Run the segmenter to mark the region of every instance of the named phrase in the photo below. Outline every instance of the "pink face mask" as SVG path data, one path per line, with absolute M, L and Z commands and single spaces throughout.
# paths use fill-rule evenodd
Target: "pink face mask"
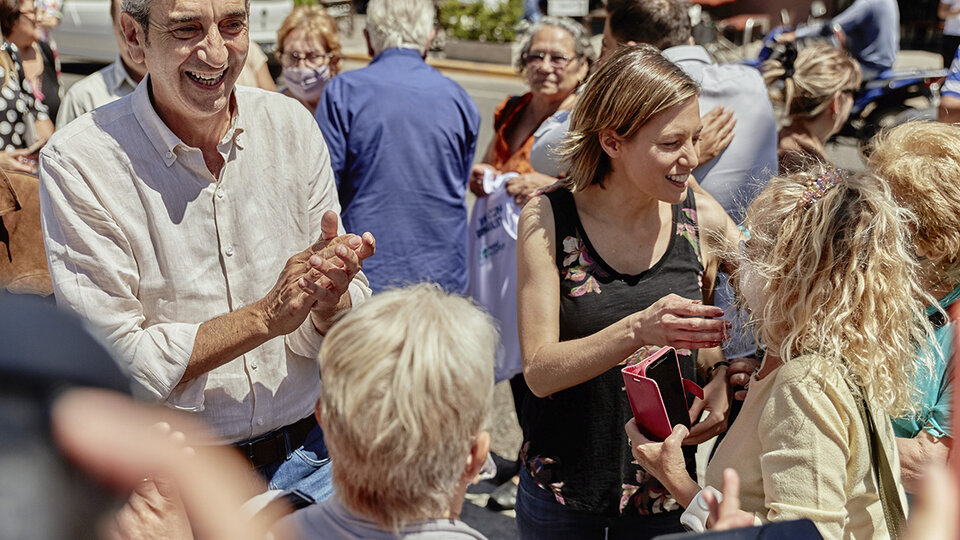
M 328 64 L 317 68 L 295 67 L 284 68 L 282 74 L 287 87 L 294 96 L 303 101 L 311 101 L 318 100 L 322 94 L 324 88 L 332 76 Z

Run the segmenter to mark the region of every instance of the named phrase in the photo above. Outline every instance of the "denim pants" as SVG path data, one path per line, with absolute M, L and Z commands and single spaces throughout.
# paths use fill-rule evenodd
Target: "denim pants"
M 332 464 L 325 445 L 322 429 L 317 425 L 308 434 L 302 446 L 293 450 L 284 460 L 262 466 L 257 471 L 268 483 L 268 489 L 279 489 L 288 491 L 299 490 L 314 498 L 315 502 L 320 502 L 332 496 L 334 492 L 332 481 Z
M 558 503 L 552 494 L 539 487 L 525 470 L 521 470 L 515 510 L 520 536 L 523 540 L 613 540 L 617 539 L 632 540 L 644 540 L 664 534 L 685 532 L 679 522 L 681 511 L 642 516 L 611 517 L 574 510 Z

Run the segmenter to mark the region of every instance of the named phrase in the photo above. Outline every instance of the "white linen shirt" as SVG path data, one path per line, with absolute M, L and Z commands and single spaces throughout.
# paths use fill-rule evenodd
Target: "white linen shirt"
M 132 94 L 81 117 L 55 133 L 40 155 L 40 196 L 46 252 L 58 304 L 88 320 L 115 347 L 130 374 L 159 400 L 175 408 L 196 411 L 229 443 L 248 439 L 300 420 L 311 413 L 321 388 L 316 358 L 322 338 L 308 319 L 292 334 L 275 339 L 191 381 L 181 383 L 201 323 L 262 298 L 276 282 L 287 259 L 319 239 L 321 216 L 327 210 L 341 211 L 327 149 L 316 123 L 299 102 L 275 93 L 237 86 L 232 99 L 236 109 L 230 128 L 217 147 L 225 161 L 218 179 L 207 169 L 200 149 L 187 146 L 163 122 L 152 107 L 147 76 Z M 355 305 L 371 294 L 362 274 L 349 287 Z
M 130 76 L 118 55 L 115 62 L 73 84 L 65 94 L 59 108 L 56 120 L 56 129 L 60 129 L 68 123 L 85 113 L 103 105 L 116 100 L 133 92 L 137 85 Z

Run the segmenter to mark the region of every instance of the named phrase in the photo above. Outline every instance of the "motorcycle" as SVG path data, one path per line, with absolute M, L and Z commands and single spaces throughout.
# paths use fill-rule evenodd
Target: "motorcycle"
M 949 72 L 945 69 L 929 70 L 898 70 L 890 69 L 880 73 L 875 79 L 864 81 L 854 97 L 854 103 L 849 118 L 835 138 L 840 137 L 854 138 L 861 143 L 869 141 L 878 131 L 912 120 L 935 117 L 935 105 L 939 96 L 939 89 Z M 767 59 L 781 60 L 791 55 L 795 58 L 797 47 L 796 42 L 782 43 L 775 40 L 778 35 L 789 30 L 785 27 L 777 27 L 763 39 L 763 45 L 757 58 L 746 63 L 758 68 Z

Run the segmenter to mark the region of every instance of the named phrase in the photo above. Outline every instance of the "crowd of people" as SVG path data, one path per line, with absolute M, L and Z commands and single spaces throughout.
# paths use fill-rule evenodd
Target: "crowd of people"
M 275 86 L 262 51 L 248 39 L 248 0 L 113 0 L 110 11 L 119 51 L 115 62 L 61 93 L 54 50 L 44 43 L 40 12 L 30 1 L 0 0 L 2 102 L 0 172 L 0 286 L 46 299 L 0 298 L 0 323 L 9 337 L 0 356 L 4 421 L 23 444 L 0 445 L 0 469 L 10 470 L 35 444 L 47 449 L 30 470 L 52 479 L 73 465 L 121 497 L 72 476 L 61 488 L 85 504 L 65 504 L 36 537 L 187 538 L 484 538 L 459 518 L 466 490 L 477 479 L 498 477 L 523 539 L 652 538 L 664 534 L 804 521 L 824 538 L 952 538 L 960 528 L 935 510 L 958 501 L 957 484 L 935 477 L 950 458 L 953 328 L 947 313 L 960 294 L 960 127 L 946 122 L 911 122 L 882 132 L 868 145 L 863 172 L 831 165 L 824 146 L 849 117 L 855 91 L 885 62 L 888 42 L 868 43 L 855 28 L 869 1 L 859 0 L 831 28 L 853 52 L 822 42 L 760 66 L 717 64 L 694 42 L 685 0 L 607 0 L 601 51 L 595 52 L 584 26 L 568 18 L 538 15 L 521 42 L 516 67 L 529 91 L 506 99 L 484 120 L 466 90 L 425 62 L 436 22 L 431 0 L 370 0 L 364 33 L 371 63 L 344 73 L 336 21 L 320 6 L 296 6 L 278 30 L 276 55 L 283 72 Z M 689 419 L 662 440 L 646 430 L 627 394 L 622 369 L 664 348 L 674 349 L 683 386 L 661 392 L 686 399 Z M 509 380 L 523 439 L 519 455 L 493 458 L 489 428 L 494 382 Z M 480 122 L 493 120 L 494 136 L 481 156 L 476 154 Z M 718 439 L 705 471 L 694 460 L 700 444 Z M 14 508 L 25 508 L 44 493 L 30 490 Z M 32 537 L 4 522 L 13 537 Z M 907 533 L 906 509 L 917 509 Z M 467 190 L 477 197 L 470 216 Z

